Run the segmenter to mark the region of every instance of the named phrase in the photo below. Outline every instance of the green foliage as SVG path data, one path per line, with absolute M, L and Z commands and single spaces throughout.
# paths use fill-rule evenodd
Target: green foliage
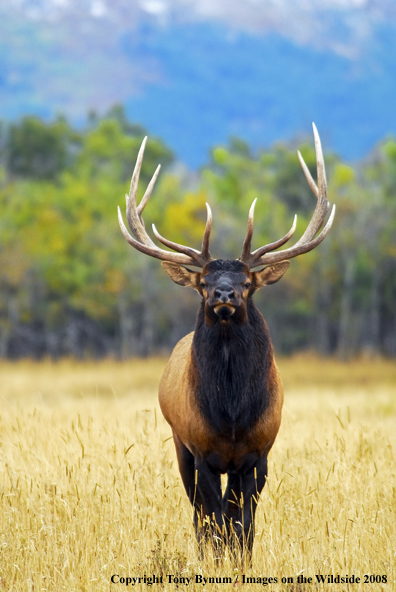
M 73 141 L 77 140 L 78 134 L 72 132 L 64 119 L 59 119 L 53 123 L 46 123 L 35 117 L 25 117 L 17 124 L 11 125 L 9 131 L 6 152 L 7 168 L 11 176 L 20 178 L 41 179 L 49 179 L 54 180 L 67 165 L 69 155 L 68 150 Z

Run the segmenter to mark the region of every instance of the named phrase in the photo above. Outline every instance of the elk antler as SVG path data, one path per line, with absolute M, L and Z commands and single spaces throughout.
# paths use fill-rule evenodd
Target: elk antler
M 313 130 L 315 142 L 315 148 L 317 164 L 317 176 L 318 185 L 317 187 L 299 151 L 298 156 L 309 185 L 313 192 L 317 198 L 317 204 L 311 219 L 303 235 L 294 246 L 278 252 L 271 252 L 283 245 L 290 239 L 294 232 L 296 227 L 297 216 L 295 216 L 292 227 L 288 233 L 281 239 L 273 243 L 263 246 L 251 253 L 251 241 L 253 233 L 253 224 L 254 210 L 256 199 L 254 201 L 249 212 L 247 233 L 244 241 L 242 253 L 240 259 L 251 268 L 263 265 L 271 264 L 293 258 L 314 249 L 326 236 L 332 225 L 335 213 L 335 205 L 333 205 L 332 211 L 326 224 L 321 233 L 315 239 L 315 236 L 322 226 L 330 204 L 327 200 L 327 187 L 325 169 L 320 139 L 315 124 L 313 124 Z
M 139 178 L 147 137 L 145 137 L 140 148 L 131 181 L 129 195 L 126 195 L 126 211 L 128 223 L 134 237 L 131 236 L 124 224 L 120 208 L 118 206 L 118 218 L 120 227 L 123 234 L 128 243 L 138 250 L 146 254 L 161 260 L 199 267 L 203 267 L 208 262 L 212 260 L 209 250 L 209 243 L 212 221 L 212 215 L 210 207 L 206 203 L 207 211 L 207 219 L 201 251 L 172 242 L 162 237 L 158 232 L 153 223 L 153 231 L 156 237 L 165 245 L 173 249 L 175 253 L 157 247 L 145 230 L 144 223 L 141 215 L 150 197 L 160 169 L 160 164 L 157 168 L 139 205 L 137 205 L 137 191 Z

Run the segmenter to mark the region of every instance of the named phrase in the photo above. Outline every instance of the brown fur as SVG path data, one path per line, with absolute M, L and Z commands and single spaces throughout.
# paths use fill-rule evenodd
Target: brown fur
M 244 456 L 249 452 L 254 451 L 260 456 L 268 453 L 274 442 L 280 426 L 283 401 L 283 388 L 279 372 L 274 359 L 271 367 L 269 381 L 271 398 L 270 404 L 251 432 L 246 434 L 243 439 L 237 442 L 231 442 L 214 433 L 211 427 L 201 415 L 194 394 L 194 376 L 191 349 L 194 333 L 192 332 L 179 341 L 174 349 L 165 369 L 159 385 L 159 402 L 163 414 L 173 431 L 194 456 L 198 454 L 203 457 L 207 457 L 212 453 L 219 454 L 224 473 L 231 462 L 237 467 L 242 464 Z

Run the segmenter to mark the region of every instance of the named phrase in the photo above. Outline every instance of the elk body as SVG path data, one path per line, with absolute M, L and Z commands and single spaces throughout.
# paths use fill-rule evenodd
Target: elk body
M 254 518 L 259 496 L 267 478 L 267 457 L 279 430 L 283 400 L 283 389 L 266 323 L 252 300 L 255 290 L 279 281 L 291 263 L 287 260 L 314 249 L 324 238 L 332 225 L 335 209 L 334 205 L 326 225 L 320 233 L 329 205 L 326 194 L 326 178 L 319 136 L 314 125 L 318 186 L 313 180 L 300 154 L 299 158 L 309 184 L 317 199 L 317 204 L 310 222 L 302 237 L 292 248 L 275 251 L 290 239 L 296 227 L 296 216 L 291 230 L 281 239 L 251 252 L 255 199 L 249 212 L 248 227 L 240 259 L 231 261 L 212 258 L 208 249 L 212 220 L 210 208 L 207 204 L 207 220 L 201 251 L 174 243 L 162 237 L 152 225 L 157 239 L 175 252 L 158 248 L 145 230 L 141 214 L 150 196 L 159 171 L 158 167 L 140 204 L 135 200 L 145 144 L 144 139 L 133 174 L 130 193 L 126 197 L 127 218 L 133 237 L 126 228 L 119 209 L 119 223 L 125 238 L 136 249 L 160 260 L 169 277 L 179 285 L 192 288 L 200 294 L 201 300 L 194 331 L 182 339 L 175 347 L 161 379 L 159 390 L 159 401 L 164 416 L 172 430 L 181 477 L 189 499 L 194 508 L 194 522 L 199 543 L 211 538 L 215 546 L 229 545 L 251 555 L 254 536 Z M 222 496 L 221 473 L 229 476 L 226 491 Z

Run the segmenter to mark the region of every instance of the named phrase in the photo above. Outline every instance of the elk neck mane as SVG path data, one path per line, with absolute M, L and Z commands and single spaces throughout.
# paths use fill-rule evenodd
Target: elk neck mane
M 269 402 L 268 380 L 270 368 L 273 361 L 273 349 L 266 323 L 250 297 L 247 303 L 247 322 L 239 324 L 232 321 L 226 324 L 218 323 L 211 326 L 205 323 L 204 306 L 203 301 L 198 312 L 192 347 L 193 369 L 197 391 L 198 403 L 202 414 L 215 431 L 224 435 L 229 434 L 235 437 L 251 428 L 261 416 Z

